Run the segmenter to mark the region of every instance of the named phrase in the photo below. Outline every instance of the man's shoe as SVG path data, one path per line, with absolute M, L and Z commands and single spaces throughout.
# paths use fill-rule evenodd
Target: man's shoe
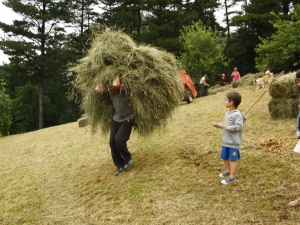
M 235 179 L 237 178 L 231 178 L 230 176 L 220 182 L 225 185 L 226 185 L 231 183 L 237 180 Z
M 129 162 L 124 165 L 124 170 L 129 170 L 131 168 L 132 164 L 132 158 Z
M 225 177 L 230 175 L 230 174 L 227 170 L 222 173 L 218 175 L 220 176 L 218 177 Z
M 115 173 L 116 176 L 120 175 L 123 171 L 125 169 L 123 167 L 119 167 L 118 169 L 117 167 L 117 171 Z

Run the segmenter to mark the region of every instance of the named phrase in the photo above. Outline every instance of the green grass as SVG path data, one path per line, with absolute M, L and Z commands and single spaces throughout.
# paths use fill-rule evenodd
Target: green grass
M 223 163 L 219 156 L 221 145 L 221 130 L 212 126 L 213 121 L 219 122 L 223 121 L 226 110 L 223 102 L 226 91 L 233 90 L 228 88 L 213 95 L 195 99 L 190 105 L 183 102 L 174 113 L 173 117 L 163 129 L 146 138 L 140 138 L 134 131 L 128 145 L 133 157 L 133 167 L 118 177 L 114 176 L 115 168 L 111 159 L 108 139 L 99 132 L 94 135 L 90 133 L 89 127 L 79 127 L 76 122 L 27 133 L 0 138 L 0 151 L 1 155 L 0 166 L 0 225 L 29 224 L 70 224 L 75 225 L 84 224 L 88 225 L 97 224 L 158 224 L 297 224 L 300 219 L 299 208 L 291 208 L 287 204 L 300 196 L 300 156 L 292 151 L 297 141 L 295 134 L 296 119 L 271 120 L 269 116 L 267 105 L 271 98 L 267 92 L 247 114 L 241 149 L 242 158 L 238 164 L 237 182 L 223 186 L 218 175 L 224 168 Z M 234 89 L 242 94 L 242 102 L 239 108 L 245 113 L 265 90 L 254 91 L 255 87 L 249 86 Z M 286 140 L 274 151 L 268 151 L 259 146 L 263 141 L 270 140 Z

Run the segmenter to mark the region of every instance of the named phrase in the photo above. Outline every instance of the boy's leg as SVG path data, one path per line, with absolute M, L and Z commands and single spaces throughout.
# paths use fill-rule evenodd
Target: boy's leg
M 231 147 L 229 156 L 230 164 L 230 169 L 231 167 L 230 176 L 231 178 L 235 178 L 236 177 L 237 165 L 237 161 L 240 160 L 240 154 L 239 149 L 232 148 Z
M 219 177 L 225 177 L 229 175 L 230 175 L 230 169 L 231 171 L 230 167 L 229 154 L 229 149 L 226 147 L 222 146 L 222 148 L 220 156 L 223 161 L 224 165 L 226 170 L 220 174 L 219 173 Z
M 231 168 L 230 172 L 230 176 L 231 178 L 235 178 L 236 176 L 237 165 L 237 161 L 230 161 L 230 168 Z
M 231 173 L 231 169 L 230 162 L 229 160 L 223 160 L 224 162 L 225 167 L 228 172 Z

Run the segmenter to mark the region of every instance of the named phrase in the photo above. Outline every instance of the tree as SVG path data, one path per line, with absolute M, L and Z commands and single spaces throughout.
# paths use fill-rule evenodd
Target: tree
M 29 84 L 24 86 L 16 88 L 16 97 L 13 101 L 13 107 L 12 105 L 13 113 L 13 120 L 12 133 L 21 133 L 36 130 L 36 129 L 38 125 L 38 110 L 39 106 L 38 101 L 39 95 L 38 88 L 32 85 Z
M 126 34 L 136 35 L 140 33 L 142 29 L 143 24 L 142 17 L 143 17 L 142 12 L 145 8 L 145 0 L 125 0 L 127 1 L 119 0 L 103 0 L 99 1 L 104 5 L 103 10 L 102 16 L 98 20 L 99 23 L 105 24 L 109 26 L 115 26 L 123 30 Z
M 91 33 L 87 32 L 91 27 L 95 25 L 97 20 L 99 16 L 99 13 L 95 11 L 96 6 L 98 2 L 95 0 L 73 0 L 71 7 L 71 24 L 69 25 L 72 30 L 70 34 L 71 41 L 67 44 L 70 46 L 73 45 L 74 52 L 72 53 L 74 58 L 79 58 L 84 56 L 88 47 L 86 41 L 91 37 Z
M 299 68 L 300 58 L 300 47 L 298 43 L 299 42 L 300 20 L 300 5 L 298 5 L 292 18 L 294 20 L 292 21 L 279 20 L 273 24 L 277 31 L 276 33 L 272 34 L 270 38 L 260 38 L 260 42 L 255 50 L 258 55 L 256 59 L 256 66 L 258 70 L 262 70 L 271 69 L 277 72 L 284 70 L 287 72 L 291 70 L 295 70 Z
M 194 22 L 201 21 L 206 27 L 210 27 L 213 29 L 218 28 L 216 29 L 220 30 L 220 26 L 217 22 L 214 14 L 217 8 L 221 5 L 218 0 L 196 0 L 194 1 L 188 1 L 189 9 L 186 13 L 191 13 L 195 16 L 193 19 Z
M 244 74 L 251 72 L 257 72 L 257 68 L 255 63 L 255 59 L 257 56 L 255 49 L 259 42 L 259 37 L 265 39 L 269 38 L 272 34 L 276 32 L 276 28 L 273 23 L 280 19 L 291 21 L 291 5 L 299 1 L 300 0 L 295 1 L 291 0 L 266 0 L 262 1 L 254 0 L 251 1 L 247 0 L 230 0 L 233 2 L 241 2 L 243 11 L 232 18 L 229 26 L 236 26 L 237 28 L 235 32 L 231 33 L 231 37 L 227 45 L 225 54 L 229 57 L 233 59 L 231 65 L 230 63 L 231 68 L 238 67 L 241 73 Z
M 12 122 L 11 108 L 12 102 L 9 96 L 5 93 L 5 89 L 3 86 L 3 80 L 0 80 L 0 132 L 2 136 L 7 136 L 9 133 L 9 129 Z
M 226 23 L 226 25 L 227 37 L 230 38 L 230 25 L 232 16 L 237 15 L 242 15 L 242 13 L 241 11 L 236 9 L 237 4 L 244 0 L 224 0 L 225 15 L 224 13 L 225 19 L 222 21 Z M 245 4 L 246 6 L 247 4 L 247 0 L 245 0 Z
M 65 34 L 64 25 L 61 21 L 70 21 L 69 12 L 68 1 L 58 0 L 53 1 L 47 0 L 37 0 L 33 1 L 19 0 L 7 0 L 2 3 L 17 13 L 24 17 L 20 20 L 14 20 L 12 25 L 8 25 L 4 23 L 0 22 L 0 28 L 8 35 L 0 41 L 0 47 L 4 52 L 6 54 L 10 56 L 10 60 L 16 65 L 20 65 L 23 69 L 24 79 L 28 76 L 33 78 L 32 80 L 33 84 L 37 86 L 39 91 L 39 120 L 38 125 L 39 129 L 44 128 L 44 95 L 45 79 L 49 78 L 54 75 L 55 67 L 56 69 L 58 60 L 57 55 L 61 48 L 67 40 Z
M 225 41 L 218 32 L 214 31 L 210 28 L 205 27 L 202 22 L 199 21 L 190 26 L 184 26 L 181 32 L 179 39 L 183 46 L 184 50 L 180 57 L 180 61 L 183 68 L 187 70 L 191 77 L 195 80 L 200 80 L 201 75 L 206 74 L 211 77 L 215 77 L 215 75 L 222 73 L 223 69 L 227 66 L 227 61 L 223 53 L 225 45 Z

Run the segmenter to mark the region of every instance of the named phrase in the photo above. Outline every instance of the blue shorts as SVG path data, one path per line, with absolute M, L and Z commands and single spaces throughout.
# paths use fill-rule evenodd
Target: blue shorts
M 221 159 L 226 160 L 235 161 L 240 159 L 240 154 L 239 149 L 226 147 L 224 146 L 222 146 L 221 157 Z

